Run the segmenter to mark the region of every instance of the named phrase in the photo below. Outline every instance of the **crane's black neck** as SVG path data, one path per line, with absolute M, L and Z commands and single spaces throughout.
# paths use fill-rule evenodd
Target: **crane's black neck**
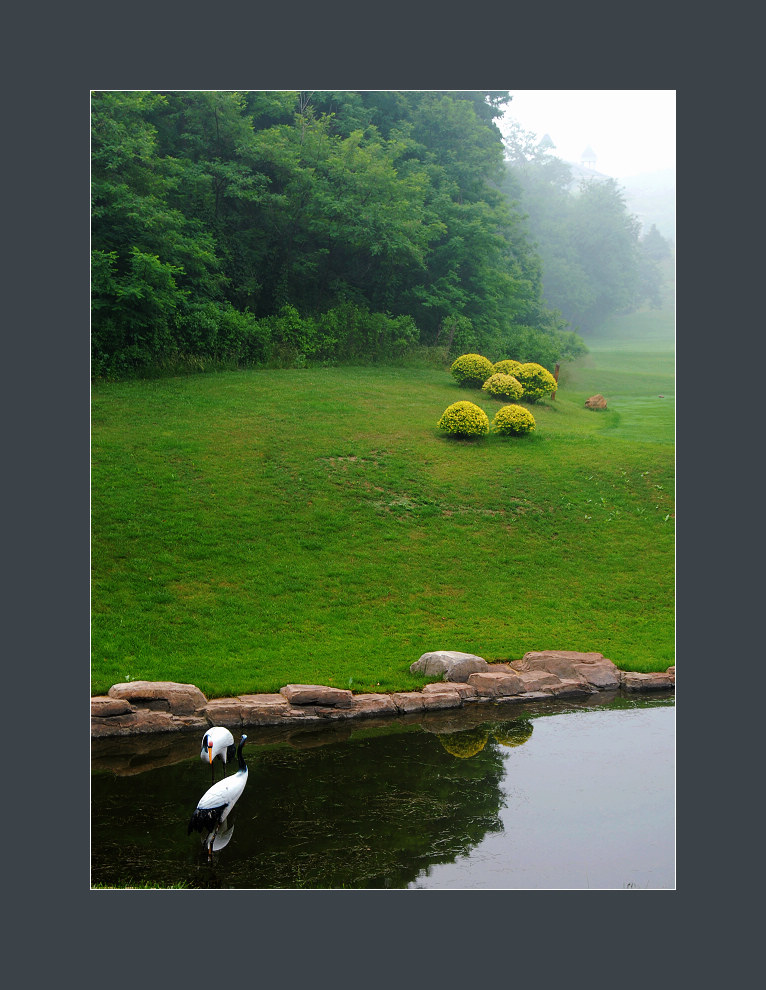
M 237 748 L 237 754 L 239 770 L 243 771 L 247 770 L 247 766 L 244 760 L 242 750 L 247 736 L 242 736 L 239 744 Z

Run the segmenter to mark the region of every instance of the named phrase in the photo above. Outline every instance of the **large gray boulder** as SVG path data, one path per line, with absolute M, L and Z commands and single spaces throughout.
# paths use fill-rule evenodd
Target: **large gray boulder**
M 419 659 L 410 666 L 410 672 L 430 677 L 442 675 L 444 681 L 461 682 L 467 682 L 470 675 L 474 673 L 487 671 L 490 667 L 486 660 L 475 655 L 454 651 L 436 651 L 423 654 Z

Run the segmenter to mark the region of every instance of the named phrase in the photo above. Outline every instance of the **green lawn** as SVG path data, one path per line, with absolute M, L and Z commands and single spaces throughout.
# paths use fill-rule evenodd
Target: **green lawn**
M 583 400 L 598 391 L 608 399 L 608 408 L 616 413 L 605 434 L 640 441 L 673 443 L 675 438 L 675 338 L 673 261 L 665 264 L 666 286 L 662 309 L 645 309 L 627 316 L 613 317 L 598 332 L 587 340 L 590 353 L 573 367 L 564 371 L 564 382 Z
M 590 355 L 563 369 L 556 398 L 534 406 L 537 429 L 527 437 L 458 441 L 441 434 L 435 424 L 448 404 L 469 397 L 492 417 L 500 402 L 456 386 L 446 370 L 427 368 L 342 368 L 236 371 L 161 380 L 95 384 L 92 391 L 92 690 L 95 695 L 128 678 L 196 683 L 208 697 L 277 690 L 286 683 L 322 683 L 359 690 L 411 690 L 424 683 L 407 669 L 423 652 L 449 648 L 499 660 L 546 648 L 602 652 L 625 670 L 661 670 L 674 662 L 674 380 L 672 326 L 639 345 L 624 322 L 633 318 L 636 338 L 645 314 L 636 314 L 592 342 Z M 606 395 L 607 412 L 586 411 L 583 400 L 596 391 Z

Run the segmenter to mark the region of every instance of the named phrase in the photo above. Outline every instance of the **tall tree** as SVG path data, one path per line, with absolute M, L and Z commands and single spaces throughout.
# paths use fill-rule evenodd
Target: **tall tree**
M 176 169 L 157 155 L 156 130 L 149 118 L 164 101 L 163 95 L 139 92 L 103 92 L 92 96 L 91 237 L 94 299 L 92 325 L 94 366 L 98 371 L 117 362 L 122 368 L 148 363 L 172 346 L 172 316 L 184 307 L 192 293 L 220 294 L 221 286 L 213 238 L 200 220 L 190 219 L 169 204 L 169 194 L 178 178 Z

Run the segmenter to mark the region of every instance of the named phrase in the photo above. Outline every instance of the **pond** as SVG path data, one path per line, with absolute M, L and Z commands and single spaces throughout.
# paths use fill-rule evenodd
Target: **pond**
M 199 760 L 202 733 L 93 740 L 91 787 L 91 882 L 93 886 L 283 889 L 675 889 L 675 708 L 673 695 L 623 696 L 615 693 L 576 703 L 486 703 L 425 715 L 334 723 L 322 729 L 248 729 L 244 755 L 250 772 L 244 791 L 228 818 L 224 846 L 209 856 L 198 832 L 186 833 L 191 814 L 211 782 L 210 769 Z M 224 772 L 216 761 L 216 781 Z

